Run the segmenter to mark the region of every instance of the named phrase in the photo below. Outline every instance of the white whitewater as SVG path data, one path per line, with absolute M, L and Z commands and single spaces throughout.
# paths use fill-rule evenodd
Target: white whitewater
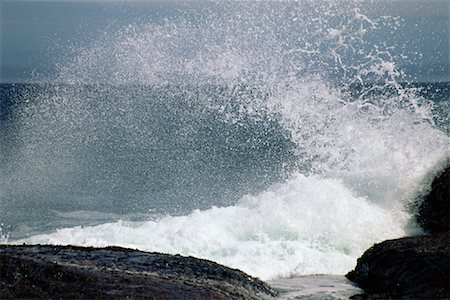
M 225 4 L 225 19 L 212 15 L 193 24 L 185 20 L 156 26 L 133 24 L 86 47 L 81 47 L 79 55 L 60 66 L 59 81 L 73 83 L 93 82 L 119 84 L 151 84 L 186 83 L 254 86 L 269 96 L 262 99 L 249 99 L 235 97 L 240 109 L 238 114 L 224 114 L 226 122 L 240 122 L 243 115 L 258 119 L 263 113 L 270 115 L 289 132 L 291 140 L 297 145 L 300 169 L 281 182 L 260 193 L 245 196 L 235 205 L 193 211 L 180 216 L 167 215 L 140 222 L 121 221 L 92 226 L 75 226 L 11 242 L 105 246 L 112 245 L 205 258 L 236 268 L 263 279 L 271 279 L 313 274 L 344 274 L 354 267 L 357 258 L 374 243 L 416 232 L 407 207 L 417 194 L 424 177 L 449 149 L 449 137 L 433 125 L 430 104 L 410 90 L 402 88 L 397 82 L 402 73 L 396 66 L 394 57 L 380 47 L 371 49 L 364 41 L 365 34 L 382 26 L 383 19 L 372 21 L 357 9 L 358 4 L 344 6 L 305 1 L 281 11 L 278 3 L 262 5 L 252 14 L 253 4 Z M 349 97 L 348 92 L 353 83 L 378 83 L 361 89 L 359 97 Z M 342 19 L 339 23 L 332 19 L 337 6 Z M 203 99 L 213 109 L 223 113 L 223 108 Z M 380 93 L 382 89 L 390 89 L 390 95 Z

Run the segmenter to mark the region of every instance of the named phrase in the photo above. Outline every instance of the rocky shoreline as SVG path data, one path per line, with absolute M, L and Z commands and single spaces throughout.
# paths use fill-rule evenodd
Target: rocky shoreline
M 347 274 L 347 278 L 354 282 L 360 287 L 365 290 L 364 294 L 352 296 L 352 299 L 397 299 L 401 298 L 410 299 L 450 299 L 450 166 L 447 159 L 447 167 L 434 178 L 429 193 L 418 201 L 417 205 L 416 222 L 423 228 L 427 235 L 408 237 L 385 241 L 375 245 L 364 253 L 359 259 L 355 269 Z
M 30 298 L 67 299 L 144 299 L 258 299 L 273 298 L 278 293 L 265 283 L 238 270 L 229 268 L 207 260 L 159 253 L 150 253 L 117 247 L 97 248 L 66 246 L 34 245 L 0 245 L 0 299 Z

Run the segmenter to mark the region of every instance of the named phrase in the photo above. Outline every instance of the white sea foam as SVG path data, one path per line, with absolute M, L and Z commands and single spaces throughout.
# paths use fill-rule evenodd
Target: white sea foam
M 203 211 L 197 210 L 186 216 L 167 216 L 158 220 L 139 223 L 122 221 L 90 227 L 78 227 L 61 229 L 53 233 L 34 236 L 17 242 L 63 244 L 90 246 L 116 245 L 151 251 L 158 251 L 188 255 L 211 259 L 229 266 L 241 269 L 253 275 L 266 279 L 289 276 L 321 273 L 330 274 L 343 274 L 353 267 L 358 256 L 374 242 L 403 235 L 403 226 L 407 217 L 402 213 L 386 210 L 371 203 L 364 197 L 357 197 L 338 180 L 295 174 L 285 183 L 277 185 L 265 192 L 258 195 L 244 197 L 237 205 L 220 208 L 216 207 Z

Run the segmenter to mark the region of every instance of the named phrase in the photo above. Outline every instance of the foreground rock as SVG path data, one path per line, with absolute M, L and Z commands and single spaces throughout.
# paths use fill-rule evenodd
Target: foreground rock
M 67 246 L 45 246 L 35 245 L 12 246 L 0 245 L 0 298 L 68 298 L 111 299 L 118 298 L 173 299 L 263 299 L 275 296 L 276 292 L 263 282 L 238 270 L 228 268 L 213 262 L 189 257 L 176 256 L 156 253 L 149 253 L 116 247 L 98 248 L 90 248 Z
M 430 233 L 433 233 L 450 231 L 450 162 L 447 160 L 447 168 L 433 180 L 430 193 L 423 199 L 419 205 L 416 219 L 418 224 L 426 231 Z
M 354 299 L 387 299 L 394 298 L 435 299 L 450 298 L 450 233 L 442 233 L 429 236 L 408 237 L 394 240 L 385 241 L 372 247 L 359 259 L 355 270 L 346 275 L 348 279 L 355 282 L 365 290 L 366 294 L 352 297 Z
M 420 196 L 417 202 L 415 220 L 426 232 L 432 234 L 427 236 L 408 237 L 384 242 L 376 245 L 366 251 L 359 260 L 356 269 L 347 274 L 347 278 L 355 282 L 365 290 L 365 294 L 353 296 L 352 299 L 380 299 L 403 298 L 446 299 L 450 298 L 450 167 L 450 160 L 447 156 L 443 161 L 437 164 L 436 169 L 432 171 L 424 181 L 425 185 L 430 179 L 430 185 L 429 194 Z

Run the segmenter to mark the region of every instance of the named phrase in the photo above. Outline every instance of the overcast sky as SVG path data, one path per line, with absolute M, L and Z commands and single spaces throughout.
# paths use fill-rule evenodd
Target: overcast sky
M 144 19 L 150 22 L 156 22 L 166 16 L 180 13 L 175 9 L 178 3 L 165 1 L 129 2 L 91 1 L 8 1 L 0 0 L 0 43 L 0 82 L 20 82 L 30 80 L 33 72 L 44 74 L 53 72 L 55 63 L 69 51 L 71 46 L 78 45 L 93 38 L 106 28 L 110 30 L 137 19 Z M 404 25 L 395 33 L 398 37 L 398 43 L 402 43 L 407 47 L 406 52 L 415 53 L 419 51 L 422 55 L 412 62 L 404 66 L 405 70 L 422 81 L 450 81 L 449 68 L 449 30 L 450 0 L 410 0 L 386 1 L 382 0 L 371 6 L 366 13 L 376 15 L 398 15 L 404 19 Z

